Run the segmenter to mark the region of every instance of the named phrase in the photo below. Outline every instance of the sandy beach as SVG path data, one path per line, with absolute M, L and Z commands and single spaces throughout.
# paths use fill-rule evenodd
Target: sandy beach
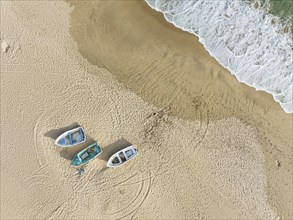
M 286 114 L 268 93 L 258 91 L 241 83 L 215 61 L 193 35 L 183 32 L 167 22 L 160 13 L 155 12 L 143 1 L 1 1 L 1 155 L 1 219 L 289 219 L 293 219 L 292 186 L 293 177 L 292 170 L 292 114 Z M 55 138 L 66 129 L 80 125 L 84 128 L 87 138 L 87 142 L 66 151 L 54 146 Z M 73 155 L 85 146 L 96 141 L 102 146 L 103 154 L 84 166 L 85 173 L 78 177 L 76 168 L 70 165 Z M 106 168 L 106 163 L 112 153 L 131 144 L 137 147 L 139 155 L 130 162 L 117 169 Z

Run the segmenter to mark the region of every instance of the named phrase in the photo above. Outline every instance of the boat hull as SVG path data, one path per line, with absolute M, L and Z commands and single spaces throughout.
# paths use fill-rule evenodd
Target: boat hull
M 55 145 L 59 146 L 57 147 L 66 148 L 71 147 L 81 143 L 85 142 L 86 138 L 84 134 L 83 128 L 82 127 L 79 127 L 72 129 L 65 132 L 60 135 L 55 141 Z
M 138 155 L 137 150 L 134 146 L 129 146 L 117 152 L 111 156 L 107 163 L 107 167 L 116 168 L 126 163 L 130 160 L 134 158 Z
M 89 162 L 95 158 L 102 153 L 102 148 L 101 150 L 100 146 L 96 143 L 90 145 L 75 155 L 73 159 L 72 160 L 71 164 L 74 166 L 80 166 L 85 164 Z

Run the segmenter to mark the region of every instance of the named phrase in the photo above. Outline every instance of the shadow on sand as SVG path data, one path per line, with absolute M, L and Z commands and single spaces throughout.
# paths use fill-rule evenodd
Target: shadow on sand
M 61 157 L 70 160 L 79 152 L 86 147 L 96 142 L 96 140 L 85 134 L 86 136 L 86 140 L 85 142 L 72 147 L 64 148 L 58 147 L 56 146 Z M 123 138 L 122 138 L 104 148 L 102 148 L 103 152 L 96 158 L 98 158 L 107 162 L 112 155 L 117 152 L 124 148 L 125 148 L 131 145 L 132 144 Z M 48 137 L 54 140 L 55 140 L 63 133 L 67 131 L 80 126 L 77 122 L 76 122 L 72 124 L 58 129 L 53 129 L 45 133 L 44 136 Z
M 77 122 L 76 122 L 72 124 L 58 129 L 53 129 L 45 133 L 44 136 L 48 137 L 54 140 L 58 139 L 56 138 L 58 137 L 63 133 L 67 131 L 80 126 Z
M 59 148 L 59 152 L 60 156 L 68 160 L 72 160 L 75 155 L 83 149 L 88 146 L 96 142 L 94 139 L 87 135 L 86 136 L 86 140 L 85 142 L 72 147 L 66 148 Z
M 104 148 L 102 153 L 98 158 L 105 161 L 108 161 L 111 156 L 115 153 L 122 149 L 127 147 L 131 145 L 132 144 L 123 138 L 122 138 L 117 141 L 109 145 Z
M 56 147 L 61 157 L 66 159 L 68 160 L 72 160 L 73 157 L 80 151 L 91 144 L 95 143 L 96 141 L 92 138 L 89 136 L 85 134 L 86 138 L 86 141 L 80 144 L 78 144 L 74 146 L 66 148 L 62 148 L 57 146 Z M 63 133 L 67 131 L 80 126 L 77 122 L 76 122 L 72 124 L 58 129 L 53 129 L 45 133 L 44 136 L 48 137 L 54 140 L 55 140 Z

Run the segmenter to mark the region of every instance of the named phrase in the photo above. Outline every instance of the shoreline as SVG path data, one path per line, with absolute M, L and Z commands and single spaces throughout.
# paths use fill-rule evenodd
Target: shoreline
M 222 19 L 218 25 L 229 22 L 231 26 L 236 26 L 237 31 L 231 32 L 228 27 L 226 31 L 230 32 L 230 36 L 223 34 L 226 32 L 220 28 L 207 33 L 209 28 L 201 24 L 195 25 L 189 21 L 198 18 L 199 24 L 201 19 L 191 15 L 191 11 L 196 14 L 201 12 L 202 8 L 196 11 L 197 7 L 194 7 L 192 3 L 188 6 L 193 9 L 188 10 L 184 9 L 182 3 L 168 9 L 168 4 L 163 1 L 156 5 L 156 0 L 152 3 L 145 0 L 149 7 L 160 13 L 162 13 L 166 21 L 172 24 L 177 28 L 183 31 L 190 33 L 195 36 L 208 52 L 210 56 L 214 57 L 217 61 L 222 66 L 235 76 L 239 82 L 243 83 L 253 88 L 257 91 L 263 91 L 273 96 L 274 100 L 278 103 L 286 113 L 292 113 L 292 97 L 290 98 L 292 91 L 290 83 L 284 83 L 288 81 L 293 83 L 292 78 L 290 78 L 290 59 L 293 49 L 293 44 L 290 33 L 279 33 L 284 26 L 280 23 L 271 23 L 279 17 L 277 17 L 269 13 L 263 8 L 254 11 L 254 15 L 247 14 L 241 17 L 258 17 L 257 21 L 261 17 L 265 18 L 264 13 L 268 18 L 261 20 L 262 25 L 267 28 L 253 28 L 257 23 L 250 26 L 251 32 L 262 32 L 258 35 L 254 35 L 258 44 L 248 47 L 240 48 L 236 45 L 244 45 L 254 44 L 242 36 L 235 39 L 235 43 L 233 40 L 224 40 L 232 36 L 243 35 L 243 30 L 239 26 L 247 26 L 250 22 L 243 23 L 235 21 L 237 16 L 241 16 L 241 9 L 238 10 L 239 13 L 232 12 L 234 7 L 225 5 L 229 8 L 219 12 L 214 10 L 209 16 L 202 14 L 202 19 L 209 22 L 212 14 L 217 17 L 214 22 L 216 26 L 217 19 Z M 265 48 L 262 44 L 266 45 L 267 51 L 261 51 L 266 54 L 270 54 L 277 49 L 287 52 L 284 54 L 279 54 L 269 58 L 265 58 L 261 61 L 260 57 L 267 57 L 260 53 L 258 54 L 255 46 L 260 50 Z M 270 32 L 275 36 L 276 45 L 272 48 L 269 46 L 274 42 L 269 38 L 267 39 L 260 36 L 269 35 L 267 29 L 270 28 Z M 269 76 L 275 78 L 274 88 L 270 88 L 271 84 L 266 80 Z M 243 2 L 241 6 L 242 10 L 249 11 L 251 6 Z M 279 64 L 279 69 L 274 69 L 270 66 L 271 60 Z M 273 75 L 267 75 L 271 72 L 285 72 L 285 74 Z M 267 77 L 259 83 L 255 80 L 251 82 L 251 78 L 255 79 Z M 221 7 L 215 3 L 214 7 L 207 8 L 206 11 L 212 10 L 215 7 Z M 232 14 L 224 19 L 220 17 L 224 14 Z M 283 46 L 277 47 L 277 45 L 281 45 L 286 40 L 289 42 Z M 187 16 L 181 15 L 180 10 L 183 10 Z M 260 70 L 265 68 L 267 70 L 262 74 Z M 250 63 L 242 62 L 244 60 L 250 60 Z M 279 88 L 280 92 L 276 92 L 276 87 Z M 226 20 L 230 16 L 235 18 Z M 280 86 L 279 81 L 284 81 Z M 255 51 L 252 53 L 246 53 L 249 51 Z M 253 55 L 256 53 L 259 55 L 256 57 Z M 164 10 L 169 11 L 164 14 Z M 218 36 L 209 38 L 208 36 Z M 250 76 L 248 72 L 253 72 Z M 242 54 L 243 50 L 247 51 Z M 254 57 L 254 61 L 250 58 Z M 284 39 L 279 41 L 279 38 Z M 229 43 L 232 48 L 229 48 Z M 284 102 L 285 99 L 289 102 Z M 287 90 L 281 90 L 285 88 Z M 161 7 L 166 9 L 161 9 Z
M 292 115 L 288 115 L 266 94 L 257 92 L 239 83 L 207 53 L 195 38 L 174 28 L 159 15 L 139 2 L 114 3 L 110 2 L 89 2 L 73 7 L 64 2 L 3 2 L 2 7 L 6 9 L 1 16 L 3 24 L 3 42 L 9 45 L 9 49 L 1 54 L 1 134 L 1 165 L 1 218 L 10 219 L 35 218 L 102 218 L 106 219 L 121 218 L 262 218 L 292 218 L 292 174 L 292 148 L 291 144 Z M 86 165 L 83 178 L 77 178 L 75 169 L 70 166 L 70 159 L 66 158 L 67 152 L 61 152 L 54 145 L 53 139 L 47 134 L 51 131 L 75 123 L 82 125 L 89 140 L 98 141 L 104 150 L 125 141 L 138 146 L 139 156 L 120 169 L 105 169 L 106 158 L 99 158 Z M 87 14 L 94 23 L 89 24 Z M 199 53 L 194 54 L 193 44 Z
M 284 179 L 285 191 L 290 192 L 292 183 L 290 175 L 292 160 L 292 137 L 291 133 L 292 127 L 292 114 L 285 113 L 278 103 L 274 101 L 271 95 L 262 91 L 257 91 L 253 88 L 240 82 L 214 59 L 208 53 L 194 35 L 182 31 L 166 21 L 161 13 L 155 12 L 144 2 L 136 2 L 112 5 L 102 4 L 90 4 L 87 9 L 92 11 L 91 17 L 95 22 L 89 21 L 86 14 L 87 8 L 84 4 L 81 12 L 77 4 L 71 15 L 72 19 L 71 33 L 78 45 L 80 53 L 95 66 L 95 59 L 102 60 L 103 65 L 114 74 L 119 82 L 142 98 L 147 102 L 168 110 L 171 115 L 188 120 L 202 120 L 207 122 L 212 119 L 217 120 L 222 118 L 237 117 L 245 123 L 257 129 L 257 134 L 267 161 L 266 165 L 269 179 L 269 190 L 274 198 L 271 202 L 273 207 L 277 206 L 278 211 L 285 208 L 292 213 L 290 196 L 285 197 L 287 202 L 282 201 L 281 196 L 276 206 L 275 201 L 278 193 L 286 195 L 279 191 L 279 183 L 275 179 Z M 145 44 L 137 45 L 137 49 L 130 46 L 131 42 L 126 41 L 126 36 L 134 36 Z M 127 46 L 122 46 L 123 53 L 115 52 L 119 60 L 112 61 L 111 52 L 123 44 Z M 276 165 L 278 160 L 283 160 L 282 171 L 275 176 Z M 122 36 L 123 41 L 109 37 L 111 32 Z M 102 19 L 110 16 L 115 11 L 115 21 L 107 21 Z M 83 21 L 84 29 L 78 30 L 74 27 Z M 92 30 L 95 34 L 89 37 L 85 29 Z M 93 52 L 92 48 L 99 48 L 98 53 Z M 99 12 L 102 7 L 107 12 Z M 169 77 L 172 81 L 170 83 L 166 82 Z M 102 25 L 108 29 L 99 29 Z M 105 48 L 98 42 L 104 42 Z M 123 58 L 123 56 L 132 58 L 129 60 Z M 115 8 L 119 8 L 120 13 L 116 12 Z M 153 62 L 160 58 L 160 63 Z M 169 55 L 163 53 L 168 49 Z M 278 135 L 277 139 L 271 134 Z M 136 64 L 143 60 L 141 64 Z M 175 98 L 180 96 L 180 100 Z M 96 9 L 99 13 L 95 14 Z M 123 16 L 122 20 L 118 17 Z

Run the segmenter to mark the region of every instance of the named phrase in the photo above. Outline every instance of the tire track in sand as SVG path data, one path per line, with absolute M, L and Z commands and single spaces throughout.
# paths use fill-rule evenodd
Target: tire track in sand
M 138 190 L 134 198 L 133 198 L 128 202 L 126 206 L 119 210 L 111 213 L 106 213 L 106 216 L 103 216 L 103 218 L 114 219 L 120 219 L 127 218 L 132 214 L 137 213 L 139 209 L 143 206 L 143 204 L 148 197 L 151 189 L 152 181 L 151 173 L 149 172 L 146 174 L 141 173 L 141 180 L 135 183 L 139 185 Z M 129 187 L 129 185 L 119 185 L 121 186 L 125 186 Z M 148 177 L 143 177 L 146 175 Z
M 37 163 L 39 167 L 29 178 L 24 179 L 25 186 L 27 189 L 35 187 L 42 187 L 41 191 L 47 189 L 54 190 L 58 188 L 62 188 L 64 185 L 67 190 L 74 187 L 74 180 L 77 176 L 73 174 L 71 166 L 64 166 L 64 159 L 60 157 L 56 147 L 49 138 L 45 137 L 44 134 L 48 132 L 48 128 L 56 128 L 58 124 L 60 125 L 59 121 L 63 121 L 63 112 L 80 110 L 74 107 L 75 102 L 79 101 L 81 94 L 87 94 L 92 98 L 94 98 L 89 85 L 85 83 L 78 83 L 78 87 L 76 83 L 63 89 L 61 96 L 53 102 L 62 103 L 65 105 L 55 105 L 59 107 L 55 108 L 48 106 L 37 119 L 33 131 L 33 148 L 35 152 Z M 77 193 L 72 189 L 74 193 L 70 193 L 68 197 L 64 198 L 64 203 L 59 207 L 53 210 L 51 214 L 47 215 L 48 218 L 56 219 L 57 218 L 66 218 L 81 204 L 73 197 Z M 71 200 L 70 204 L 74 201 L 75 208 L 67 203 Z M 38 205 L 38 208 L 41 213 L 42 206 Z M 50 203 L 50 199 L 46 199 L 45 203 Z M 37 215 L 36 218 L 43 218 L 44 216 Z M 55 206 L 53 203 L 49 206 Z M 66 209 L 66 212 L 62 211 Z

